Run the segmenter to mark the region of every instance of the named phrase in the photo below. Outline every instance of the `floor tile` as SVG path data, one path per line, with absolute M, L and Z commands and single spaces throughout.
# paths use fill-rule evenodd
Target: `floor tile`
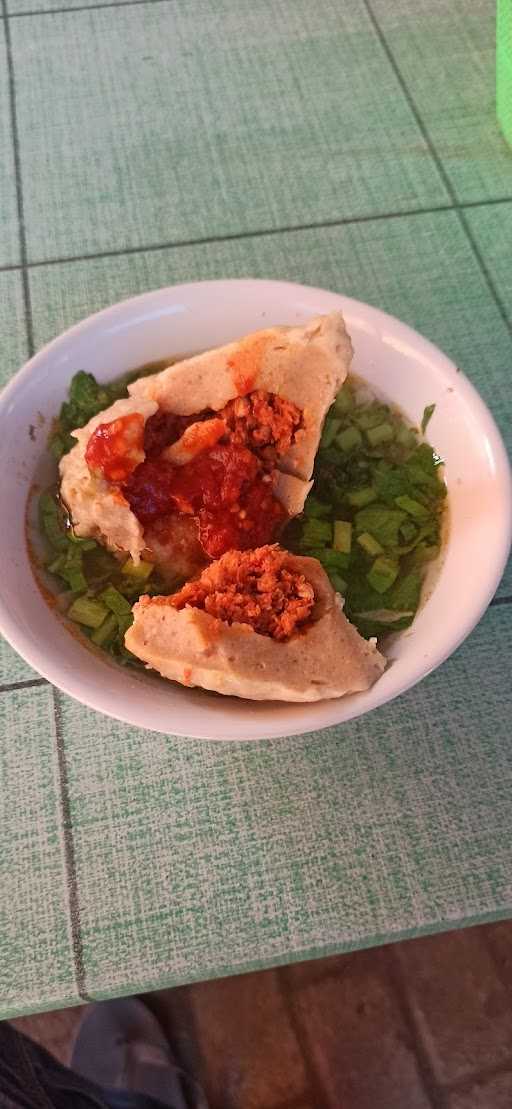
M 512 994 L 512 919 L 494 924 L 490 929 L 488 938 L 490 946 L 495 958 L 500 976 Z
M 496 119 L 496 0 L 453 0 L 448 4 L 442 0 L 374 0 L 369 1 L 411 96 L 460 202 L 477 201 L 512 195 L 512 153 L 501 136 Z
M 351 952 L 342 954 L 291 964 L 282 969 L 282 974 L 289 990 L 293 991 L 312 985 L 325 978 L 336 976 L 338 980 L 347 973 L 353 959 L 357 957 L 356 953 Z
M 455 1092 L 448 1098 L 447 1109 L 509 1109 L 512 1102 L 512 1070 L 476 1082 L 469 1088 Z
M 0 389 L 7 383 L 10 378 L 24 363 L 28 356 L 26 338 L 25 320 L 23 294 L 21 277 L 19 271 L 5 271 L 0 273 L 0 329 L 2 338 L 0 368 Z
M 17 264 L 20 258 L 15 172 L 11 120 L 11 108 L 9 88 L 9 75 L 4 22 L 0 20 L 0 150 L 2 154 L 2 172 L 0 176 L 0 266 Z
M 270 22 L 266 0 L 223 0 L 216 5 L 178 0 L 172 4 L 119 5 L 110 8 L 12 20 L 12 30 L 29 260 L 197 238 L 443 204 L 448 197 L 361 0 L 341 6 L 334 0 L 275 2 Z
M 322 1105 L 335 1109 L 347 1105 L 354 1109 L 393 1109 L 402 1104 L 409 1109 L 429 1109 L 430 1103 L 419 1073 L 412 1036 L 395 998 L 386 970 L 386 961 L 375 952 L 360 952 L 354 957 L 342 978 L 331 977 L 293 993 L 293 1005 L 303 1031 L 304 1045 L 314 1063 L 322 1093 Z
M 15 1018 L 11 1022 L 17 1030 L 27 1036 L 50 1052 L 62 1065 L 69 1066 L 76 1034 L 86 1006 L 73 1006 L 62 1010 Z
M 23 681 L 35 679 L 41 676 L 29 666 L 10 646 L 4 638 L 0 635 L 0 687 Z
M 437 1078 L 442 1084 L 450 1085 L 482 1070 L 489 1070 L 512 1060 L 512 1012 L 509 995 L 498 974 L 479 929 L 469 929 L 463 932 L 445 934 L 400 945 L 399 958 L 418 1026 Z
M 27 359 L 24 306 L 21 276 L 16 270 L 12 272 L 0 272 L 0 332 L 2 336 L 0 368 L 0 390 Z M 36 674 L 10 647 L 0 635 L 0 685 L 12 682 L 33 678 Z M 0 222 L 2 210 L 0 206 Z
M 36 343 L 40 345 L 87 314 L 134 293 L 175 282 L 219 277 L 262 276 L 294 280 L 343 292 L 383 308 L 411 324 L 446 351 L 462 367 L 484 397 L 512 448 L 512 391 L 510 384 L 512 341 L 456 215 L 449 212 L 339 227 L 257 237 L 236 241 L 35 268 L 30 273 Z M 493 224 L 488 233 L 489 243 L 498 249 L 499 227 Z M 499 589 L 502 594 L 512 593 L 512 568 Z
M 510 903 L 510 802 L 512 759 L 502 704 L 511 646 L 510 615 L 500 608 L 491 610 L 467 642 L 438 672 L 380 712 L 323 733 L 264 743 L 215 744 L 132 730 L 63 698 L 61 704 L 80 901 L 87 989 L 97 997 L 234 973 L 353 947 L 502 912 Z
M 488 270 L 506 314 L 512 331 L 512 276 L 510 262 L 512 255 L 512 203 L 501 205 L 475 208 L 466 212 L 468 223 L 484 262 Z M 504 419 L 500 421 L 509 453 L 512 453 L 512 422 L 504 402 L 504 397 L 500 396 L 499 407 L 495 412 L 499 419 L 499 413 L 503 412 Z M 512 397 L 512 360 L 510 356 L 502 365 L 503 378 L 508 395 Z M 512 595 L 512 565 L 510 561 L 500 592 Z M 490 339 L 491 348 L 497 353 L 497 344 Z M 512 181 L 512 153 L 510 159 L 510 169 Z
M 512 254 L 512 203 L 477 207 L 467 211 L 466 216 L 473 235 L 507 313 L 512 327 L 512 276 L 510 262 Z M 512 380 L 512 367 L 509 367 L 509 380 Z M 511 153 L 510 171 L 512 179 L 512 155 Z
M 2 900 L 0 908 L 0 992 L 2 1016 L 71 1004 L 77 1000 L 74 976 L 60 816 L 51 690 L 47 687 L 0 694 L 0 796 L 2 800 L 2 817 L 0 823 L 2 878 Z
M 100 6 L 105 0 L 7 0 L 7 7 L 10 14 L 17 16 L 21 13 L 41 13 L 45 12 L 49 13 L 56 8 L 60 10 L 72 10 L 78 8 L 97 7 L 99 2 Z M 151 0 L 106 0 L 106 3 L 110 6 L 114 6 L 114 4 L 146 2 L 151 2 Z M 173 0 L 169 0 L 172 4 Z
M 181 1064 L 202 1083 L 210 1109 L 269 1109 L 303 1098 L 307 1091 L 307 1077 L 301 1053 L 281 992 L 277 972 L 267 972 L 196 984 L 172 991 L 164 991 L 148 999 L 160 1018 L 178 1052 Z

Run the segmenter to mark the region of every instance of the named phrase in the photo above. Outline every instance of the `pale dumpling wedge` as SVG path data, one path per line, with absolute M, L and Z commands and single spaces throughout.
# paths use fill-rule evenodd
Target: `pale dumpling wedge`
M 84 427 L 72 432 L 78 443 L 59 462 L 61 496 L 70 513 L 75 534 L 82 538 L 94 538 L 114 552 L 130 554 L 137 563 L 145 546 L 143 528 L 118 488 L 91 472 L 84 457 L 89 439 L 99 425 L 135 413 L 140 414 L 145 421 L 157 411 L 157 403 L 149 399 L 127 397 L 119 400 L 93 417 Z
M 239 340 L 176 363 L 155 375 L 139 379 L 128 388 L 132 396 L 156 401 L 160 408 L 182 415 L 188 415 L 208 409 L 218 411 L 237 396 L 244 396 L 257 389 L 278 395 L 298 406 L 303 411 L 303 426 L 287 454 L 279 460 L 278 468 L 306 482 L 310 481 L 325 415 L 347 376 L 352 358 L 352 347 L 341 312 L 337 311 L 326 315 L 314 317 L 305 326 L 289 327 L 276 327 L 253 333 Z
M 342 598 L 335 592 L 318 560 L 297 556 L 272 546 L 249 552 L 229 552 L 206 569 L 195 583 L 189 583 L 176 597 L 143 597 L 133 606 L 134 621 L 124 637 L 127 649 L 164 677 L 188 686 L 198 686 L 217 693 L 249 699 L 308 702 L 337 697 L 369 688 L 383 672 L 386 663 L 373 641 L 365 641 L 344 615 Z M 211 612 L 239 615 L 243 608 L 250 623 L 223 619 Z M 284 586 L 292 580 L 289 608 L 279 602 Z M 195 593 L 201 599 L 202 608 L 186 602 L 183 607 L 174 607 Z M 267 626 L 266 633 L 255 629 Z
M 73 432 L 78 444 L 60 461 L 61 495 L 70 513 L 76 535 L 97 539 L 115 553 L 130 554 L 136 563 L 147 551 L 148 546 L 142 526 L 119 489 L 91 473 L 84 458 L 89 438 L 99 425 L 129 414 L 139 413 L 145 422 L 160 409 L 180 415 L 190 415 L 210 410 L 217 411 L 230 401 L 253 390 L 264 390 L 290 401 L 303 411 L 303 425 L 289 451 L 278 463 L 274 476 L 274 494 L 291 518 L 301 512 L 311 486 L 310 480 L 325 415 L 348 373 L 352 350 L 341 312 L 334 312 L 328 315 L 315 317 L 307 325 L 299 327 L 276 327 L 249 335 L 237 341 L 177 363 L 155 375 L 140 378 L 129 387 L 130 396 L 115 403 L 92 418 L 86 426 Z M 178 466 L 191 457 L 187 443 L 195 431 L 196 450 L 201 449 L 201 437 L 209 436 L 222 421 L 213 419 L 188 429 L 172 449 L 172 460 Z M 203 446 L 213 445 L 205 439 Z

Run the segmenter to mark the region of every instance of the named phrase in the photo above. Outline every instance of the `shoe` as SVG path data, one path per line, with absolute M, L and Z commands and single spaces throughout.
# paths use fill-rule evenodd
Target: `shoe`
M 73 1070 L 100 1086 L 140 1093 L 155 1098 L 171 1109 L 209 1109 L 198 1084 L 187 1076 L 176 1063 L 169 1044 L 157 1019 L 142 1001 L 131 998 L 96 1003 L 89 1007 L 80 1026 L 70 1065 Z

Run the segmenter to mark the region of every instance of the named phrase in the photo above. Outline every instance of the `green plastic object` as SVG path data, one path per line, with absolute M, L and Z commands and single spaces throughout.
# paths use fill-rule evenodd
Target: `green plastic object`
M 498 121 L 506 141 L 512 146 L 512 0 L 498 0 L 497 13 L 497 111 Z

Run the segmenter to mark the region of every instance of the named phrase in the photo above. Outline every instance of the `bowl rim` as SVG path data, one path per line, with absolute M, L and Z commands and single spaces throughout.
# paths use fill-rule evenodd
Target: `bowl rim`
M 326 312 L 336 305 L 346 314 L 369 311 L 375 323 L 398 329 L 403 337 L 409 340 L 417 353 L 434 360 L 445 371 L 457 375 L 457 382 L 464 391 L 483 433 L 491 440 L 496 461 L 496 475 L 503 487 L 503 511 L 499 541 L 495 542 L 492 564 L 480 592 L 467 607 L 456 629 L 447 635 L 442 649 L 436 653 L 428 667 L 420 668 L 413 680 L 408 677 L 381 696 L 374 696 L 372 705 L 341 716 L 335 710 L 344 698 L 315 703 L 323 709 L 323 720 L 316 725 L 309 720 L 304 724 L 292 727 L 251 725 L 235 738 L 242 740 L 284 737 L 313 731 L 337 724 L 367 713 L 394 699 L 426 677 L 457 649 L 482 617 L 495 593 L 504 571 L 512 541 L 512 470 L 501 434 L 492 415 L 474 385 L 444 352 L 414 329 L 391 314 L 357 299 L 333 291 L 299 283 L 260 278 L 228 278 L 179 283 L 154 289 L 126 298 L 87 316 L 46 343 L 13 376 L 0 393 L 0 417 L 15 400 L 18 393 L 46 358 L 105 320 L 113 321 L 155 298 L 191 293 L 195 291 L 218 293 L 228 285 L 235 286 L 249 296 L 259 287 L 268 291 L 274 287 L 282 293 L 303 293 L 327 300 Z M 0 589 L 0 632 L 25 661 L 52 684 L 94 710 L 133 726 L 156 730 L 150 723 L 142 724 L 116 706 L 116 710 L 81 690 L 80 680 L 62 672 L 60 666 L 44 650 L 44 646 L 31 642 L 10 615 Z M 194 738 L 229 741 L 236 736 L 212 735 L 211 731 L 198 729 L 193 732 Z M 173 727 L 173 734 L 192 737 L 190 731 Z M 378 690 L 378 682 L 372 689 Z

